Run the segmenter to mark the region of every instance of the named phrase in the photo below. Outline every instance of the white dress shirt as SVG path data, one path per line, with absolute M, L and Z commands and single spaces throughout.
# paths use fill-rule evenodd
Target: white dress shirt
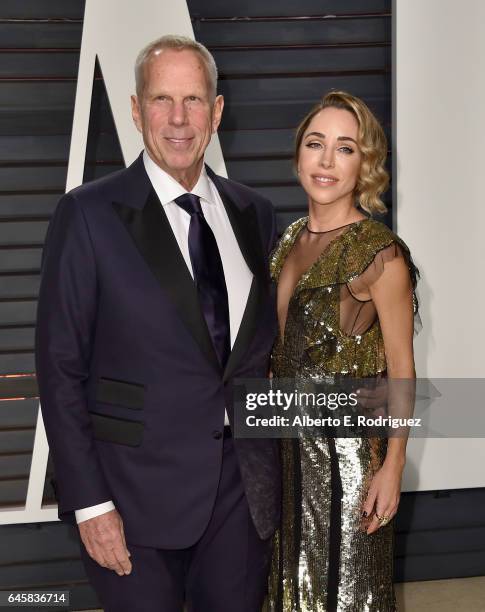
M 199 197 L 204 216 L 214 234 L 221 257 L 228 295 L 231 349 L 234 344 L 244 313 L 253 277 L 240 250 L 220 195 L 203 166 L 198 180 L 191 192 Z M 145 169 L 159 199 L 169 222 L 188 269 L 193 278 L 188 242 L 190 215 L 173 201 L 178 197 L 188 192 L 185 188 L 156 164 L 145 151 L 143 157 Z M 111 500 L 100 504 L 75 511 L 77 524 L 116 508 Z M 226 411 L 224 425 L 229 424 Z

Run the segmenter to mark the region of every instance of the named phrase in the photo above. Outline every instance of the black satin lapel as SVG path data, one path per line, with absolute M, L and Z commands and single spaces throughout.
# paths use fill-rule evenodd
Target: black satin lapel
M 227 195 L 227 194 L 220 190 L 219 192 L 227 213 L 239 247 L 248 267 L 255 276 L 267 277 L 269 272 L 266 268 L 263 248 L 261 243 L 260 232 L 257 215 L 254 204 L 249 204 L 243 209 L 238 208 Z
M 254 336 L 258 322 L 258 318 L 264 302 L 264 287 L 259 277 L 254 275 L 243 317 L 239 328 L 237 336 L 225 368 L 223 379 L 225 381 L 231 377 L 248 348 L 250 343 Z
M 113 201 L 114 208 L 133 239 L 138 249 L 149 267 L 174 304 L 179 315 L 204 354 L 217 370 L 221 370 L 199 302 L 196 288 L 171 228 L 165 213 L 161 209 L 161 204 L 152 188 L 142 211 Z
M 254 276 L 240 327 L 224 372 L 224 382 L 232 375 L 247 349 L 255 333 L 259 315 L 264 304 L 265 293 L 268 287 L 269 273 L 260 236 L 260 232 L 256 210 L 254 205 L 250 204 L 241 209 L 234 203 L 224 190 L 221 183 L 215 181 L 226 210 L 239 247 L 248 266 Z

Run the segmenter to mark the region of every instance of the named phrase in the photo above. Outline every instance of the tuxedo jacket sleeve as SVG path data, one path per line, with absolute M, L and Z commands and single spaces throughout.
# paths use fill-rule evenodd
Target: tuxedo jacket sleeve
M 96 263 L 88 229 L 82 207 L 72 194 L 66 194 L 60 201 L 49 226 L 42 259 L 42 279 L 38 302 L 36 336 L 36 367 L 43 414 L 55 468 L 58 460 L 63 462 L 63 470 L 54 469 L 58 478 L 67 473 L 69 477 L 58 483 L 62 495 L 59 501 L 59 515 L 109 500 L 111 493 L 98 460 L 92 432 L 92 425 L 87 408 L 85 384 L 89 374 L 89 365 L 96 318 L 97 292 Z

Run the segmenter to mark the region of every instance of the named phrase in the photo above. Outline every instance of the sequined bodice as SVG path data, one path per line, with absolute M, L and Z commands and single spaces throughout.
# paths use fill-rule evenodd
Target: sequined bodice
M 396 244 L 406 256 L 408 252 L 406 245 L 385 225 L 371 219 L 364 219 L 344 227 L 325 247 L 322 253 L 303 274 L 297 283 L 285 309 L 285 321 L 280 321 L 280 329 L 284 328 L 284 337 L 280 335 L 273 351 L 272 368 L 275 375 L 282 378 L 308 378 L 313 379 L 336 374 L 360 377 L 372 376 L 385 370 L 386 364 L 382 334 L 377 316 L 372 317 L 366 329 L 359 334 L 343 328 L 341 314 L 343 295 L 351 294 L 349 288 L 373 263 L 377 254 Z M 278 282 L 284 265 L 307 222 L 306 217 L 295 222 L 286 230 L 272 256 L 270 262 L 272 279 Z

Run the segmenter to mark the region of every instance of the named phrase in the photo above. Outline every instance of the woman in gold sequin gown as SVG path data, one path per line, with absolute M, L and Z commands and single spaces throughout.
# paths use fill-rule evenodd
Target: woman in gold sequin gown
M 331 92 L 308 115 L 297 130 L 295 165 L 309 201 L 309 214 L 287 228 L 271 258 L 271 274 L 278 287 L 278 313 L 280 334 L 272 356 L 272 371 L 275 378 L 290 378 L 299 381 L 317 381 L 329 376 L 415 378 L 412 338 L 416 273 L 406 244 L 386 226 L 366 215 L 386 210 L 380 198 L 389 183 L 384 166 L 387 152 L 386 138 L 380 125 L 362 101 L 344 92 Z M 390 612 L 396 609 L 393 585 L 393 518 L 398 508 L 406 439 L 301 437 L 282 441 L 283 493 L 282 526 L 277 536 L 267 609 L 276 612 Z

